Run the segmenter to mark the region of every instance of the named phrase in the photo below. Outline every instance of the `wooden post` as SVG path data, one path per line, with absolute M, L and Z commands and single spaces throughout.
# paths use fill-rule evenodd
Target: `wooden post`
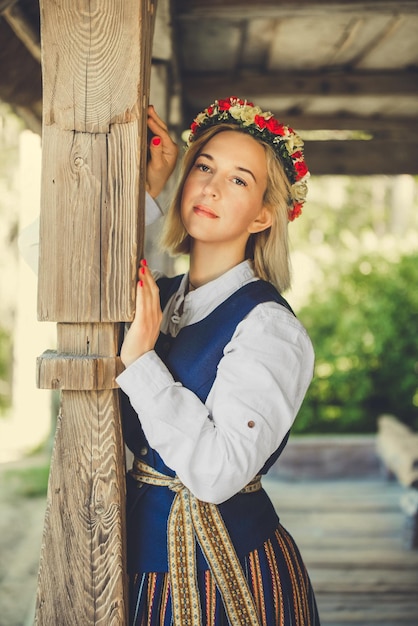
M 146 124 L 153 29 L 156 0 L 40 0 L 41 20 L 43 84 L 43 149 L 38 306 L 38 319 L 57 322 L 57 352 L 45 352 L 38 360 L 38 387 L 61 389 L 61 403 L 51 467 L 47 507 L 40 563 L 35 623 L 42 625 L 127 624 L 127 605 L 125 555 L 125 470 L 116 375 L 121 369 L 119 350 L 123 322 L 133 318 L 137 262 L 142 250 L 146 139 Z

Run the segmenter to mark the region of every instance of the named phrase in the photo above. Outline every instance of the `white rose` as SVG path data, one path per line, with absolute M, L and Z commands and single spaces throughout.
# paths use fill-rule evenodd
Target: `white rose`
M 296 151 L 302 148 L 304 144 L 303 140 L 297 135 L 295 134 L 291 134 L 290 136 L 286 138 L 286 144 L 289 154 L 291 154 Z
M 200 112 L 195 119 L 195 122 L 199 125 L 201 125 L 205 120 L 207 116 L 208 115 L 204 112 Z
M 254 123 L 255 116 L 257 113 L 255 107 L 251 107 L 247 106 L 242 109 L 241 114 L 241 119 L 245 126 L 248 126 Z
M 307 195 L 308 189 L 306 182 L 302 180 L 295 183 L 292 187 L 292 195 L 294 199 L 298 202 L 304 201 Z

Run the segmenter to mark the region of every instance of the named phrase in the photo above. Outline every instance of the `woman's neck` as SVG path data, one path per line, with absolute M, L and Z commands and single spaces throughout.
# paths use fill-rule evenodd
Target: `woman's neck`
M 245 259 L 245 250 L 238 251 L 231 248 L 225 248 L 225 246 L 208 245 L 204 245 L 200 243 L 192 242 L 190 254 L 190 267 L 189 272 L 190 282 L 195 289 L 217 278 L 240 263 Z

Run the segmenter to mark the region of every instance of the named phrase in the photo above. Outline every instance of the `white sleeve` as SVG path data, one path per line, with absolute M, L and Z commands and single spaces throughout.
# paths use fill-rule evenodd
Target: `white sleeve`
M 35 221 L 21 231 L 18 238 L 18 247 L 21 255 L 33 271 L 38 275 L 39 243 L 39 217 Z M 151 197 L 148 193 L 146 193 L 145 214 L 145 227 L 151 224 L 164 214 L 163 213 L 157 201 Z
M 218 368 L 216 379 L 205 404 L 192 392 L 174 381 L 173 377 L 154 351 L 148 352 L 132 364 L 116 380 L 129 397 L 134 408 L 140 416 L 141 423 L 150 445 L 158 451 L 166 464 L 174 470 L 185 485 L 201 500 L 216 503 L 225 501 L 243 488 L 257 473 L 280 444 L 294 421 L 312 377 L 314 357 L 312 345 L 306 331 L 296 318 L 279 305 L 268 303 L 257 306 L 238 326 L 232 339 L 226 347 Z

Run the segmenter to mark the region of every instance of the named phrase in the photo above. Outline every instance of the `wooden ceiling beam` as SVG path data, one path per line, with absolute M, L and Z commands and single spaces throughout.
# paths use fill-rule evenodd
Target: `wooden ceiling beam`
M 377 141 L 311 141 L 305 143 L 305 156 L 312 175 L 396 175 L 405 174 L 418 175 L 418 142 L 412 142 L 408 143 L 379 140 Z
M 418 69 L 401 71 L 369 71 L 347 72 L 340 71 L 280 72 L 273 72 L 265 74 L 251 73 L 241 73 L 236 76 L 220 72 L 206 73 L 185 73 L 182 78 L 183 90 L 189 100 L 206 102 L 212 98 L 214 93 L 233 94 L 249 93 L 256 98 L 278 97 L 282 93 L 286 96 L 359 96 L 392 95 L 397 92 L 400 96 L 411 95 L 418 96 Z
M 39 62 L 41 61 L 41 49 L 39 28 L 30 21 L 17 1 L 3 10 L 2 15 L 18 38 L 25 46 L 35 59 Z
M 360 117 L 352 115 L 336 115 L 319 116 L 300 114 L 295 114 L 291 112 L 281 112 L 280 116 L 286 123 L 299 131 L 310 130 L 333 130 L 362 131 L 372 134 L 374 138 L 378 138 L 384 135 L 388 139 L 392 140 L 415 141 L 418 136 L 418 118 L 382 117 Z
M 418 3 L 414 0 L 300 0 L 296 2 L 292 0 L 260 0 L 256 3 L 252 0 L 210 0 L 173 0 L 175 19 L 194 19 L 200 17 L 209 17 L 221 19 L 245 19 L 267 17 L 279 17 L 291 14 L 294 15 L 302 12 L 306 15 L 327 11 L 337 13 L 349 12 L 364 13 L 401 13 L 414 14 L 418 13 Z
M 38 113 L 38 108 L 41 104 L 42 96 L 41 66 L 33 57 L 17 36 L 15 36 L 6 20 L 0 18 L 0 40 L 2 44 L 0 47 L 0 65 L 1 69 L 0 82 L 0 99 L 10 104 L 15 107 L 18 106 L 34 110 Z

